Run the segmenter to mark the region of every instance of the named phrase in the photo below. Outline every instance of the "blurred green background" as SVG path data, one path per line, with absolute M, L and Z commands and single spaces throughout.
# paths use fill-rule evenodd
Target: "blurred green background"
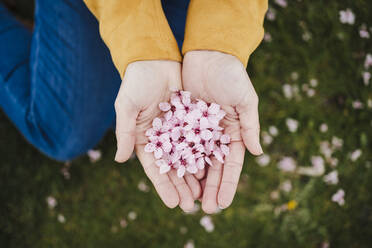
M 0 110 L 0 247 L 235 247 L 372 247 L 372 80 L 367 79 L 372 67 L 372 2 L 360 0 L 352 1 L 307 1 L 303 0 L 270 1 L 270 8 L 265 23 L 265 40 L 251 57 L 248 72 L 260 98 L 260 116 L 265 155 L 257 159 L 247 154 L 237 194 L 231 207 L 214 215 L 207 216 L 198 208 L 191 214 L 185 214 L 179 209 L 166 209 L 147 179 L 136 157 L 123 165 L 114 163 L 115 139 L 112 130 L 90 156 L 84 156 L 67 164 L 55 162 L 43 156 L 24 140 Z M 27 23 L 32 23 L 33 1 L 7 0 L 12 10 Z M 97 161 L 91 161 L 99 153 L 103 154 Z

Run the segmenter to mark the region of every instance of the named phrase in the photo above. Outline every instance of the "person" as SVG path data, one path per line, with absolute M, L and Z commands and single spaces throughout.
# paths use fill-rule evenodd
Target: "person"
M 129 158 L 134 149 L 146 173 L 166 206 L 172 208 L 178 206 L 186 212 L 193 208 L 195 199 L 201 198 L 202 208 L 206 213 L 213 213 L 219 207 L 224 209 L 232 203 L 243 164 L 245 149 L 256 156 L 262 153 L 259 136 L 258 97 L 245 69 L 250 55 L 260 43 L 264 35 L 263 24 L 264 16 L 267 9 L 267 0 L 193 0 L 189 1 L 171 0 L 122 1 L 92 0 L 62 0 L 56 1 L 36 0 L 34 30 L 30 32 L 15 20 L 4 7 L 0 5 L 0 106 L 10 119 L 29 142 L 46 155 L 56 160 L 63 161 L 73 159 L 95 146 L 110 127 L 116 126 L 117 148 L 115 160 L 121 163 Z M 230 155 L 226 157 L 224 166 L 215 160 L 212 167 L 196 175 L 187 175 L 183 178 L 178 178 L 174 171 L 160 175 L 151 154 L 145 153 L 143 148 L 146 141 L 144 132 L 159 113 L 158 104 L 169 99 L 171 88 L 183 89 L 191 92 L 194 97 L 220 104 L 227 114 L 223 122 L 226 131 L 232 138 Z

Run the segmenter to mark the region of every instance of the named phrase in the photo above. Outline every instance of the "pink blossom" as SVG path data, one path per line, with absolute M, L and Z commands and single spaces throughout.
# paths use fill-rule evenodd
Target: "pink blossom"
M 163 102 L 159 104 L 159 108 L 164 114 L 159 118 L 155 118 L 152 123 L 152 127 L 145 131 L 149 141 L 144 148 L 145 152 L 153 153 L 158 167 L 161 174 L 166 173 L 173 169 L 177 170 L 177 176 L 182 177 L 187 173 L 195 174 L 199 170 L 203 170 L 206 164 L 212 166 L 211 157 L 216 158 L 219 162 L 224 163 L 225 156 L 229 154 L 230 137 L 223 133 L 223 128 L 219 126 L 220 122 L 226 114 L 217 103 L 207 103 L 199 99 L 192 99 L 190 92 L 182 91 L 174 91 L 170 98 L 170 102 Z
M 269 7 L 267 12 L 266 14 L 266 18 L 271 21 L 275 20 L 276 16 L 276 14 L 275 10 Z
M 99 150 L 88 150 L 87 154 L 91 162 L 94 163 L 100 160 L 102 155 L 101 151 Z
M 363 81 L 366 86 L 370 85 L 369 84 L 370 78 L 371 80 L 371 73 L 366 71 L 364 72 L 362 72 Z
M 364 64 L 365 69 L 369 69 L 370 66 L 372 66 L 372 54 L 369 54 L 369 52 L 366 56 Z
M 338 172 L 335 170 L 331 172 L 324 176 L 324 178 L 323 178 L 325 183 L 335 185 L 336 183 L 337 185 L 339 181 L 338 176 Z
M 370 35 L 367 29 L 365 24 L 364 24 L 360 27 L 359 32 L 359 34 L 361 38 L 369 39 L 370 37 Z
M 287 118 L 286 120 L 286 124 L 290 132 L 296 132 L 298 128 L 299 124 L 297 120 L 291 118 Z
M 267 166 L 270 162 L 270 156 L 266 154 L 264 154 L 256 158 L 256 162 L 262 167 L 263 167 Z
M 349 8 L 345 10 L 342 10 L 339 12 L 340 22 L 344 24 L 350 24 L 350 25 L 354 24 L 355 20 L 355 16 L 353 12 Z
M 358 150 L 353 151 L 350 156 L 350 158 L 352 161 L 356 161 L 362 154 L 362 151 L 360 149 L 356 149 Z
M 289 157 L 283 157 L 281 161 L 279 161 L 278 166 L 279 169 L 286 172 L 293 172 L 296 168 L 296 162 L 293 158 Z
M 214 225 L 210 216 L 205 216 L 200 219 L 200 224 L 204 227 L 207 232 L 212 232 L 214 229 Z
M 275 3 L 284 8 L 287 7 L 287 1 L 285 0 L 275 0 Z
M 341 206 L 344 205 L 345 201 L 344 199 L 345 193 L 343 189 L 339 189 L 332 197 L 332 201 L 337 203 Z

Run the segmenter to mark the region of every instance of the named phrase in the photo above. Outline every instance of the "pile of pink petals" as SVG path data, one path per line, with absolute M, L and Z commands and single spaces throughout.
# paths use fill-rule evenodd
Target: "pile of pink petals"
M 199 170 L 203 170 L 206 164 L 212 166 L 211 158 L 213 157 L 223 164 L 225 156 L 229 154 L 230 135 L 223 134 L 223 128 L 219 126 L 220 122 L 224 117 L 225 113 L 218 104 L 212 103 L 207 103 L 199 99 L 191 99 L 191 92 L 183 91 L 177 91 L 171 94 L 170 102 L 163 102 L 159 104 L 159 108 L 163 113 L 160 118 L 155 118 L 152 123 L 152 127 L 146 131 L 146 135 L 149 141 L 144 148 L 146 152 L 153 153 L 156 160 L 156 164 L 160 169 L 161 174 L 166 173 L 172 169 L 176 169 L 178 177 L 183 177 L 186 172 L 194 174 Z

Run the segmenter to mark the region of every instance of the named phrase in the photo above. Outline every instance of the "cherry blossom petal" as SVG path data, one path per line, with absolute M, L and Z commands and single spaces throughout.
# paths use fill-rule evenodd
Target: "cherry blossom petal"
M 155 150 L 154 155 L 156 159 L 160 159 L 161 158 L 163 154 L 163 150 L 160 148 L 155 148 Z
M 169 170 L 170 172 L 171 167 L 169 165 L 165 164 L 164 164 L 160 166 L 160 174 L 164 174 L 168 172 Z
M 153 128 L 149 128 L 151 129 L 146 130 L 145 135 L 148 136 L 154 136 L 156 132 L 155 131 Z
M 217 151 L 213 151 L 213 154 L 218 161 L 222 163 L 224 163 L 223 156 L 221 152 Z
M 201 170 L 204 169 L 205 165 L 204 159 L 203 158 L 199 158 L 197 161 L 196 166 L 197 164 L 197 168 Z
M 198 169 L 196 165 L 191 165 L 186 168 L 189 173 L 194 174 L 196 173 Z
M 168 133 L 164 133 L 160 135 L 159 140 L 162 142 L 169 142 L 170 136 Z
M 226 134 L 223 134 L 220 139 L 220 142 L 223 144 L 229 144 L 230 142 L 230 136 Z
M 205 157 L 205 162 L 211 166 L 213 165 L 211 159 L 209 157 Z
M 200 129 L 204 130 L 205 129 L 209 128 L 209 123 L 208 118 L 204 117 L 203 117 L 201 118 L 200 119 Z
M 213 133 L 213 138 L 211 139 L 216 140 L 220 140 L 222 133 L 223 132 L 216 131 L 211 132 Z
M 145 145 L 144 150 L 146 152 L 150 152 L 148 153 L 153 152 L 154 152 L 156 147 L 155 144 L 151 143 L 149 143 Z
M 192 131 L 188 132 L 187 133 L 185 136 L 186 140 L 189 142 L 193 142 L 195 138 L 195 133 Z
M 220 106 L 218 104 L 214 103 L 213 103 L 209 106 L 208 111 L 209 114 L 214 114 L 214 115 L 218 114 L 218 113 L 220 110 Z
M 163 152 L 169 153 L 172 149 L 172 144 L 169 142 L 164 142 L 162 146 L 162 149 L 165 151 Z
M 177 176 L 181 178 L 182 177 L 184 176 L 186 170 L 184 166 L 180 166 L 177 170 Z
M 176 141 L 177 140 L 181 137 L 181 133 L 180 129 L 176 128 L 177 129 L 172 130 L 171 136 L 172 140 Z
M 208 141 L 209 140 L 213 137 L 211 136 L 213 136 L 211 131 L 207 130 L 203 130 L 200 135 L 201 138 Z
M 153 126 L 155 130 L 160 130 L 162 126 L 162 122 L 161 119 L 156 117 L 153 121 L 152 123 L 152 127 Z
M 184 142 L 182 142 L 176 145 L 176 149 L 177 151 L 181 151 L 182 150 L 188 146 L 188 144 Z
M 178 119 L 183 120 L 186 115 L 186 111 L 181 109 L 177 110 L 174 112 L 174 114 Z
M 207 111 L 208 107 L 206 103 L 202 100 L 198 100 L 197 104 L 197 108 L 202 111 L 202 112 Z
M 229 147 L 226 145 L 222 144 L 220 147 L 223 154 L 226 156 L 229 154 Z
M 226 113 L 225 111 L 221 110 L 217 113 L 216 117 L 220 120 L 221 120 L 225 117 Z
M 167 102 L 163 102 L 159 103 L 159 109 L 164 112 L 168 111 L 168 109 L 169 111 L 171 107 L 169 103 Z
M 160 167 L 164 165 L 166 165 L 168 164 L 164 161 L 166 160 L 161 159 L 160 160 L 156 160 L 155 163 L 158 167 Z
M 164 117 L 166 121 L 170 121 L 171 117 L 172 119 L 173 113 L 172 111 L 167 111 L 169 112 L 165 113 Z

